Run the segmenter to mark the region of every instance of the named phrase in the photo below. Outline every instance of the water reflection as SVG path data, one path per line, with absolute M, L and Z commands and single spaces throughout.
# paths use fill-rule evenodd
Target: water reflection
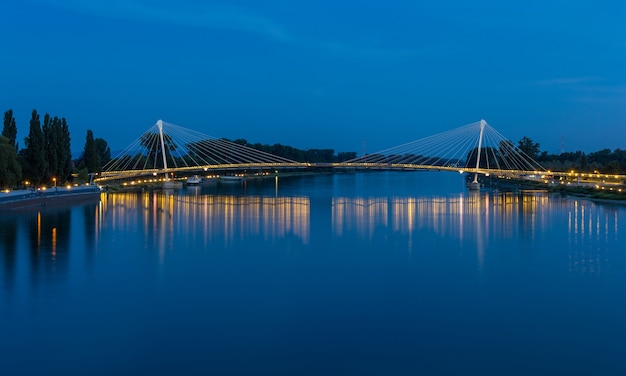
M 3 283 L 5 286 L 7 292 L 12 291 L 14 282 L 15 270 L 17 262 L 17 251 L 18 241 L 17 232 L 18 226 L 16 221 L 4 217 L 0 219 L 0 235 L 1 233 L 0 251 L 2 254 L 2 263 L 4 267 L 2 271 L 3 279 Z
M 568 258 L 559 260 L 570 272 L 597 274 L 608 270 L 611 255 L 619 241 L 619 222 L 624 213 L 624 208 L 578 199 L 564 198 L 536 192 L 485 192 L 426 197 L 417 195 L 355 196 L 335 194 L 306 196 L 313 191 L 298 187 L 301 196 L 279 196 L 272 184 L 267 195 L 208 194 L 199 189 L 180 192 L 164 191 L 107 194 L 102 196 L 99 204 L 55 210 L 0 216 L 0 281 L 7 291 L 12 291 L 17 278 L 24 275 L 34 287 L 66 275 L 70 266 L 70 245 L 81 251 L 76 259 L 83 260 L 88 268 L 93 268 L 94 256 L 101 248 L 110 249 L 113 240 L 123 248 L 132 247 L 148 250 L 163 262 L 167 253 L 182 249 L 228 248 L 252 239 L 272 244 L 284 241 L 295 241 L 301 244 L 311 244 L 312 231 L 326 245 L 328 234 L 352 242 L 362 241 L 371 242 L 380 233 L 387 245 L 412 252 L 427 233 L 446 240 L 456 239 L 460 247 L 471 246 L 476 253 L 478 264 L 482 266 L 490 246 L 501 247 L 508 242 L 522 245 L 519 249 L 524 252 L 568 247 Z
M 175 236 L 201 236 L 205 247 L 215 240 L 223 241 L 227 245 L 237 239 L 259 236 L 266 240 L 277 240 L 293 234 L 306 245 L 310 240 L 310 201 L 308 197 L 284 197 L 184 194 L 165 191 L 155 191 L 150 193 L 132 193 L 112 194 L 103 202 L 100 222 L 106 223 L 113 229 L 128 229 L 141 232 L 151 239 L 161 252 L 172 247 Z
M 28 221 L 28 226 L 31 256 L 30 260 L 31 270 L 30 276 L 34 281 L 41 277 L 46 278 L 58 272 L 57 276 L 64 276 L 68 263 L 68 247 L 70 242 L 71 232 L 71 211 L 67 210 L 54 210 L 52 211 L 44 211 L 36 213 L 36 219 Z
M 518 235 L 520 231 L 533 238 L 538 230 L 545 228 L 547 215 L 555 206 L 546 195 L 511 193 L 513 192 L 485 192 L 481 194 L 461 194 L 451 197 L 334 197 L 332 203 L 332 221 L 335 235 L 340 236 L 346 232 L 353 230 L 361 236 L 370 235 L 377 226 L 390 226 L 395 231 L 408 234 L 416 230 L 426 229 L 447 237 L 457 237 L 462 240 L 467 236 L 468 227 L 472 228 L 472 236 L 478 230 L 483 236 L 490 237 L 494 231 L 500 236 L 508 238 Z
M 34 288 L 64 279 L 69 267 L 69 249 L 72 236 L 72 217 L 70 209 L 51 209 L 53 210 L 30 211 L 12 215 L 2 215 L 0 222 L 0 272 L 3 276 L 2 283 L 8 294 L 15 289 L 15 282 L 21 277 L 30 279 L 29 285 Z
M 592 273 L 602 272 L 604 268 L 609 267 L 609 257 L 611 250 L 609 244 L 618 242 L 619 222 L 619 214 L 620 208 L 606 205 L 598 205 L 592 202 L 580 200 L 575 202 L 567 211 L 568 219 L 569 270 L 573 272 Z
M 536 238 L 552 238 L 555 247 L 565 247 L 569 241 L 569 270 L 576 272 L 598 272 L 608 263 L 609 247 L 617 241 L 619 208 L 595 204 L 588 200 L 563 198 L 539 192 L 492 192 L 488 191 L 448 197 L 334 197 L 332 201 L 332 222 L 334 235 L 339 237 L 353 234 L 362 239 L 370 239 L 378 228 L 388 228 L 407 237 L 407 245 L 409 252 L 414 248 L 415 238 L 420 231 L 427 231 L 443 238 L 451 238 L 475 244 L 479 265 L 483 263 L 485 249 L 494 241 L 512 239 L 528 244 L 527 249 L 532 249 Z M 567 216 L 567 238 L 559 239 L 563 231 L 559 226 L 558 219 Z

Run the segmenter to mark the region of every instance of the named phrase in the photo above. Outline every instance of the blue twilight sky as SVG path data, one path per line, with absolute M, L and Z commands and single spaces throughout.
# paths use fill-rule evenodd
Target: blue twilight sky
M 619 0 L 518 1 L 276 0 L 254 1 L 149 0 L 2 0 L 0 7 L 0 110 L 14 109 L 22 147 L 32 109 L 67 118 L 73 140 L 72 150 L 82 150 L 87 129 L 108 141 L 114 151 L 125 147 L 159 119 L 217 137 L 244 138 L 251 142 L 282 143 L 301 148 L 331 147 L 338 151 L 362 151 L 364 142 L 369 153 L 484 119 L 514 142 L 526 135 L 541 144 L 542 150 L 559 153 L 564 136 L 566 151 L 626 148 L 626 2 Z

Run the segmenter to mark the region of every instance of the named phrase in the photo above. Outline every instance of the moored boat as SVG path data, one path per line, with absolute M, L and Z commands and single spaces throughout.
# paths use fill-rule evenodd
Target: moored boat
M 197 175 L 194 175 L 187 178 L 186 183 L 188 185 L 198 185 L 202 182 L 203 178 L 201 176 Z

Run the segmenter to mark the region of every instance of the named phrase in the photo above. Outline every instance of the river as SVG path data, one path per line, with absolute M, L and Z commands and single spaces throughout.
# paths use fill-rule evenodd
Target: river
M 626 374 L 626 304 L 626 207 L 545 193 L 487 189 L 470 193 L 459 174 L 430 172 L 375 172 L 272 178 L 238 184 L 185 188 L 181 190 L 103 194 L 99 203 L 0 216 L 0 368 L 5 375 L 124 375 L 128 374 L 243 375 L 403 375 L 478 374 L 483 375 Z

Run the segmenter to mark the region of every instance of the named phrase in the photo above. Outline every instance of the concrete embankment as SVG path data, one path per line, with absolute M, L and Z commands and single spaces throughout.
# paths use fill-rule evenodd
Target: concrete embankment
M 101 189 L 96 186 L 79 186 L 77 187 L 56 187 L 43 190 L 16 190 L 5 192 L 0 192 L 0 212 L 14 211 L 50 207 L 69 206 L 71 205 L 92 202 L 97 202 L 100 198 Z

